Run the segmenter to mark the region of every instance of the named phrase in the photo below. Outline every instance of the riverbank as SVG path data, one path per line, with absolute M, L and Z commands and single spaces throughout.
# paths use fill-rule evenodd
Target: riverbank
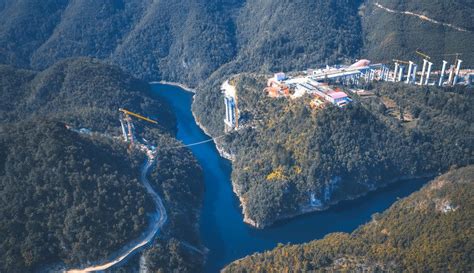
M 381 189 L 395 183 L 409 180 L 429 178 L 434 177 L 435 174 L 431 173 L 432 174 L 424 174 L 416 176 L 414 175 L 407 175 L 392 179 L 383 184 L 379 187 L 370 189 L 366 192 L 359 194 L 351 195 L 344 199 L 335 200 L 318 207 L 303 207 L 298 211 L 294 213 L 282 215 L 276 218 L 272 222 L 266 223 L 261 223 L 257 222 L 250 217 L 248 212 L 246 200 L 245 199 L 238 189 L 237 183 L 231 178 L 232 190 L 239 200 L 241 209 L 242 207 L 243 222 L 257 229 L 263 229 L 273 225 L 277 222 L 290 219 L 299 216 L 315 212 L 326 210 L 344 201 L 349 201 L 364 197 L 370 193 Z M 215 139 L 214 144 L 221 157 L 231 161 L 231 162 L 235 161 L 235 155 L 228 154 L 225 150 Z M 207 136 L 212 137 L 207 128 L 201 123 L 193 110 L 191 110 L 193 116 L 197 125 Z M 193 104 L 194 102 L 194 95 L 193 97 Z
M 246 202 L 244 198 L 236 188 L 237 184 L 231 178 L 231 182 L 232 190 L 239 200 L 241 209 L 242 207 L 243 222 L 255 228 L 263 228 L 259 224 L 249 217 L 247 210 L 247 206 Z M 213 140 L 216 149 L 221 157 L 228 160 L 232 162 L 235 160 L 235 156 L 226 152 L 224 148 L 215 140 Z M 201 124 L 193 110 L 190 110 L 198 127 L 208 136 L 212 139 L 212 135 L 208 131 L 206 127 Z M 194 102 L 194 95 L 193 97 L 193 104 Z
M 410 180 L 431 178 L 435 176 L 435 174 L 427 174 L 415 176 L 411 175 L 404 176 L 390 180 L 379 187 L 371 189 L 367 192 L 355 195 L 349 196 L 347 198 L 333 201 L 318 207 L 303 207 L 297 212 L 290 214 L 286 214 L 276 218 L 272 221 L 268 223 L 260 223 L 250 218 L 248 214 L 246 201 L 244 197 L 238 191 L 236 183 L 232 180 L 232 185 L 233 191 L 239 199 L 240 203 L 240 207 L 242 208 L 243 220 L 245 223 L 257 229 L 263 229 L 272 226 L 278 222 L 291 219 L 300 216 L 311 213 L 324 211 L 342 202 L 347 201 L 352 201 L 366 196 L 371 193 L 389 186 L 393 184 L 401 182 Z
M 194 94 L 196 93 L 196 89 L 190 87 L 184 84 L 176 82 L 162 81 L 152 81 L 148 83 L 151 85 L 155 84 L 168 85 L 175 86 L 180 88 L 188 92 L 190 92 Z
M 241 209 L 242 207 L 243 222 L 255 228 L 263 228 L 259 224 L 249 217 L 247 210 L 246 202 L 244 198 L 236 188 L 237 184 L 231 178 L 231 182 L 232 190 L 239 200 Z M 235 159 L 235 156 L 225 151 L 225 149 L 215 140 L 213 140 L 216 149 L 221 157 L 228 160 L 232 163 Z M 207 128 L 200 122 L 197 116 L 191 106 L 191 112 L 196 124 L 208 137 L 212 138 L 212 136 L 209 132 Z M 192 103 L 194 104 L 195 98 L 193 95 Z
M 204 246 L 209 249 L 205 265 L 205 272 L 219 272 L 226 265 L 236 260 L 256 252 L 263 252 L 274 248 L 279 244 L 290 244 L 306 243 L 313 240 L 322 238 L 331 232 L 351 232 L 361 225 L 370 220 L 372 215 L 384 211 L 398 199 L 407 196 L 422 187 L 427 181 L 421 180 L 416 180 L 394 186 L 390 186 L 375 193 L 369 193 L 366 197 L 357 199 L 353 201 L 342 202 L 323 211 L 305 214 L 299 217 L 295 217 L 289 221 L 283 221 L 264 229 L 254 227 L 248 218 L 243 215 L 247 208 L 242 209 L 246 204 L 245 195 L 239 196 L 238 187 L 231 179 L 232 158 L 228 160 L 221 155 L 227 151 L 220 146 L 224 143 L 218 139 L 216 143 L 206 143 L 189 147 L 203 169 L 206 190 L 204 196 L 204 201 L 200 218 L 200 233 Z M 209 138 L 209 132 L 194 118 L 191 108 L 193 101 L 193 94 L 174 86 L 158 85 L 153 87 L 154 91 L 169 102 L 176 114 L 178 127 L 177 138 L 182 142 L 186 144 L 198 143 Z
M 297 212 L 290 214 L 286 214 L 279 217 L 275 219 L 271 222 L 265 224 L 257 223 L 251 219 L 247 216 L 247 212 L 244 212 L 244 216 L 248 217 L 248 224 L 252 225 L 253 227 L 262 229 L 271 226 L 280 221 L 287 220 L 296 217 L 316 212 L 324 211 L 343 202 L 348 201 L 353 201 L 360 198 L 364 197 L 371 193 L 381 190 L 393 184 L 397 183 L 401 183 L 407 181 L 421 179 L 430 179 L 436 176 L 433 172 L 429 174 L 415 175 L 407 175 L 392 179 L 387 182 L 376 188 L 371 188 L 366 192 L 354 195 L 351 195 L 344 199 L 334 200 L 321 206 L 316 207 L 312 207 L 308 206 L 307 207 L 303 207 Z

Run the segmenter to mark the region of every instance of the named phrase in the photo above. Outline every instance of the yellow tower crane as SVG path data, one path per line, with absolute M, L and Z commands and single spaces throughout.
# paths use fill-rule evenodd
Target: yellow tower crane
M 133 147 L 135 141 L 134 132 L 134 127 L 131 116 L 154 124 L 158 124 L 158 122 L 149 118 L 145 117 L 141 115 L 122 108 L 119 108 L 119 112 L 123 113 L 120 119 L 123 136 L 125 141 L 130 141 L 130 147 Z M 127 125 L 126 127 L 125 125 L 125 121 Z
M 119 108 L 119 111 L 126 115 L 130 115 L 143 120 L 147 121 L 151 123 L 158 124 L 158 122 L 154 120 L 148 118 L 133 112 L 127 110 L 122 108 Z
M 429 60 L 432 58 L 420 50 L 418 49 L 414 52 L 417 52 L 415 53 L 427 60 Z

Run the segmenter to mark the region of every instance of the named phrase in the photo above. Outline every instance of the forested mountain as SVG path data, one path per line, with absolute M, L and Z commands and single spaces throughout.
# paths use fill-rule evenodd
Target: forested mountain
M 351 233 L 335 233 L 327 235 L 324 239 L 301 245 L 280 246 L 271 251 L 246 257 L 231 264 L 225 268 L 223 272 L 386 272 L 469 272 L 473 271 L 472 252 L 474 241 L 473 227 L 474 211 L 474 166 L 470 166 L 456 170 L 453 170 L 437 178 L 417 192 L 404 199 L 398 201 L 383 213 L 373 215 L 372 220 Z
M 330 105 L 322 109 L 310 109 L 309 97 L 292 100 L 270 98 L 263 91 L 267 77 L 250 74 L 241 74 L 231 78 L 237 89 L 242 129 L 228 135 L 220 141 L 222 148 L 234 157 L 232 177 L 235 189 L 244 205 L 243 211 L 250 223 L 263 228 L 277 220 L 310 211 L 322 209 L 341 200 L 355 198 L 398 178 L 434 174 L 446 170 L 453 165 L 465 165 L 474 163 L 472 136 L 474 115 L 471 105 L 474 101 L 471 88 L 457 88 L 446 90 L 434 87 L 419 87 L 402 84 L 385 83 L 373 86 L 374 96 L 364 97 L 353 96 L 355 102 L 343 109 Z M 194 109 L 199 119 L 213 135 L 221 135 L 223 129 L 224 105 L 219 102 L 205 107 L 197 100 Z M 217 93 L 218 87 L 212 92 Z
M 131 157 L 126 156 L 126 147 L 98 138 L 89 139 L 67 129 L 63 123 L 43 120 L 17 122 L 15 125 L 0 127 L 0 144 L 2 155 L 0 164 L 1 202 L 0 216 L 2 220 L 0 226 L 2 254 L 0 256 L 2 272 L 26 272 L 41 266 L 60 261 L 71 264 L 102 259 L 138 235 L 144 230 L 148 221 L 144 212 L 153 210 L 153 204 L 142 185 L 138 181 L 140 164 L 143 159 L 138 154 Z
M 300 0 L 296 1 L 216 0 L 180 1 L 148 0 L 118 1 L 96 1 L 20 0 L 3 2 L 0 6 L 0 63 L 9 64 L 36 69 L 43 69 L 66 57 L 89 56 L 108 60 L 142 79 L 175 81 L 194 86 L 200 84 L 215 71 L 221 69 L 229 73 L 256 71 L 264 72 L 301 69 L 326 63 L 347 62 L 352 59 L 369 56 L 376 61 L 413 57 L 413 51 L 419 47 L 432 54 L 463 52 L 465 64 L 473 65 L 474 56 L 469 46 L 474 42 L 472 21 L 473 6 L 460 0 L 440 1 L 378 1 L 391 9 L 410 10 L 440 21 L 466 28 L 466 32 L 458 31 L 410 16 L 393 14 L 376 7 L 376 1 L 320 0 L 316 1 Z
M 264 73 L 304 69 L 325 64 L 348 63 L 357 58 L 367 57 L 375 61 L 415 58 L 414 51 L 419 48 L 431 55 L 436 62 L 448 57 L 441 54 L 461 53 L 466 66 L 474 66 L 474 56 L 471 46 L 474 41 L 474 5 L 468 1 L 324 0 L 198 0 L 194 1 L 140 0 L 42 0 L 0 0 L 0 184 L 2 222 L 0 228 L 3 250 L 0 254 L 0 271 L 15 272 L 35 271 L 39 264 L 62 262 L 69 266 L 101 259 L 142 231 L 147 223 L 146 213 L 153 209 L 140 184 L 138 171 L 143 154 L 128 154 L 121 144 L 96 137 L 79 136 L 64 125 L 119 135 L 118 108 L 122 107 L 158 120 L 158 126 L 137 124 L 137 132 L 159 148 L 157 162 L 150 176 L 151 183 L 163 198 L 170 217 L 159 238 L 143 256 L 150 271 L 198 272 L 204 260 L 192 247 L 201 247 L 195 226 L 203 190 L 201 171 L 189 151 L 165 149 L 177 145 L 175 117 L 161 98 L 153 96 L 144 80 L 162 80 L 180 82 L 198 89 L 193 109 L 200 123 L 216 136 L 222 133 L 223 106 L 220 86 L 226 78 L 244 72 L 250 73 L 235 78 L 242 96 L 241 105 L 245 119 L 261 122 L 224 139 L 223 148 L 235 155 L 233 178 L 237 191 L 244 201 L 246 215 L 262 227 L 276 220 L 306 211 L 323 208 L 337 201 L 361 195 L 386 183 L 387 179 L 400 176 L 433 174 L 455 165 L 472 164 L 472 89 L 452 89 L 446 92 L 433 88 L 382 85 L 374 87 L 375 97 L 355 99 L 355 103 L 344 111 L 331 107 L 319 112 L 312 111 L 300 101 L 292 103 L 267 98 L 262 94 Z M 104 222 L 104 206 L 111 208 L 109 220 Z M 130 181 L 125 188 L 118 182 Z M 302 137 L 294 138 L 295 130 Z
M 98 131 L 104 131 L 119 132 L 118 110 L 120 107 L 142 113 L 147 113 L 150 117 L 159 119 L 158 129 L 163 133 L 174 134 L 175 129 L 174 117 L 167 104 L 162 101 L 153 99 L 151 93 L 149 85 L 126 74 L 118 67 L 106 65 L 96 60 L 85 58 L 79 58 L 62 61 L 39 73 L 25 70 L 17 70 L 9 66 L 0 65 L 1 76 L 0 81 L 0 119 L 4 122 L 12 122 L 34 116 L 42 118 L 60 118 L 64 122 Z
M 123 107 L 151 117 L 158 120 L 158 125 L 135 123 L 138 134 L 160 148 L 157 161 L 149 175 L 151 184 L 162 197 L 168 214 L 168 221 L 161 233 L 160 240 L 149 249 L 150 253 L 159 253 L 159 257 L 151 256 L 146 261 L 150 268 L 158 269 L 173 266 L 184 271 L 190 268 L 199 269 L 203 262 L 203 257 L 181 246 L 184 241 L 199 248 L 200 244 L 196 228 L 197 216 L 202 197 L 203 188 L 200 168 L 190 152 L 182 149 L 165 150 L 180 144 L 174 139 L 176 128 L 174 116 L 160 97 L 153 96 L 149 85 L 125 73 L 117 67 L 104 64 L 94 59 L 81 58 L 62 61 L 41 72 L 15 69 L 9 66 L 0 66 L 0 193 L 0 231 L 3 250 L 0 255 L 0 272 L 31 272 L 59 262 L 64 263 L 67 268 L 103 260 L 141 234 L 149 224 L 148 213 L 155 211 L 154 204 L 140 181 L 140 169 L 146 157 L 141 151 L 127 152 L 128 145 L 117 138 L 111 137 L 120 135 L 118 108 Z M 111 136 L 80 134 L 66 127 L 87 128 L 93 132 L 106 133 Z M 162 244 L 167 245 L 162 253 Z
M 443 59 L 453 64 L 455 57 L 454 53 L 463 53 L 461 57 L 465 62 L 464 64 L 470 67 L 474 64 L 474 51 L 471 47 L 474 43 L 474 5 L 471 1 L 417 0 L 407 0 L 403 1 L 389 0 L 367 0 L 361 7 L 361 12 L 365 39 L 363 54 L 369 58 L 378 61 L 390 62 L 394 58 L 405 60 L 415 60 L 420 62 L 421 58 L 415 54 L 416 49 L 420 49 L 430 55 L 435 65 L 435 69 L 439 70 Z M 377 4 L 395 11 L 406 11 L 424 16 L 424 19 L 412 15 L 391 13 L 377 6 Z M 437 21 L 436 23 L 427 21 L 428 18 Z M 451 27 L 441 24 L 443 23 L 451 24 Z M 465 31 L 458 30 L 463 28 Z

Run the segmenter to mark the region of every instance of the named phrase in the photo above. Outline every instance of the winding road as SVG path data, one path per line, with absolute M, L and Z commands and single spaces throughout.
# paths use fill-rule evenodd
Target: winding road
M 424 15 L 415 13 L 410 11 L 403 11 L 395 10 L 388 8 L 384 6 L 379 3 L 375 3 L 375 6 L 387 12 L 397 14 L 402 14 L 417 17 L 422 20 L 433 23 L 433 24 L 442 25 L 446 27 L 448 27 L 458 31 L 465 32 L 470 32 L 469 30 L 456 26 L 452 24 L 441 22 L 434 19 L 428 17 Z
M 151 242 L 160 229 L 167 222 L 167 214 L 162 200 L 152 187 L 147 177 L 149 171 L 154 162 L 155 153 L 147 146 L 143 144 L 137 144 L 138 148 L 146 152 L 147 158 L 141 170 L 140 181 L 145 187 L 148 194 L 150 194 L 155 204 L 156 212 L 150 215 L 150 220 L 152 224 L 148 228 L 140 237 L 129 243 L 105 261 L 96 263 L 96 265 L 81 269 L 74 269 L 62 270 L 63 272 L 74 273 L 94 272 L 106 270 L 120 263 Z M 65 126 L 70 130 L 80 134 L 90 136 L 94 134 L 111 139 L 118 139 L 114 137 L 108 134 L 93 132 L 87 128 L 77 129 L 69 126 Z M 215 139 L 224 137 L 225 135 L 203 141 L 186 145 L 181 145 L 173 147 L 168 147 L 168 149 L 182 148 L 187 147 L 204 144 L 215 140 Z M 182 242 L 183 245 L 192 250 L 204 256 L 205 252 L 185 242 Z M 140 271 L 146 271 L 145 260 L 141 258 L 140 263 Z
M 145 187 L 149 195 L 151 195 L 156 207 L 156 212 L 151 215 L 151 219 L 152 225 L 145 231 L 141 237 L 123 247 L 119 252 L 109 259 L 111 261 L 81 269 L 74 269 L 66 270 L 66 272 L 75 273 L 89 272 L 102 271 L 110 268 L 113 266 L 118 264 L 152 241 L 154 237 L 167 220 L 167 214 L 161 198 L 154 190 L 147 177 L 147 174 L 154 161 L 150 155 L 141 170 L 141 182 Z

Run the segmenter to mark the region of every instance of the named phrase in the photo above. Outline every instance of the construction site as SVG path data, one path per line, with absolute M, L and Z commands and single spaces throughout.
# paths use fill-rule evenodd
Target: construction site
M 372 64 L 370 60 L 365 59 L 359 60 L 351 65 L 337 65 L 297 72 L 286 73 L 282 72 L 276 73 L 267 81 L 264 91 L 270 98 L 283 98 L 296 99 L 308 95 L 312 97 L 310 104 L 311 108 L 320 108 L 327 104 L 332 104 L 338 107 L 343 108 L 352 102 L 351 94 L 366 95 L 372 94 L 367 89 L 371 82 L 388 82 L 409 84 L 423 86 L 429 86 L 450 87 L 456 85 L 474 85 L 474 69 L 461 69 L 462 62 L 460 53 L 442 55 L 456 57 L 451 64 L 445 60 L 440 64 L 434 64 L 431 57 L 419 49 L 415 53 L 421 58 L 419 70 L 418 62 L 393 59 L 393 65 L 381 63 Z M 226 81 L 221 88 L 225 102 L 226 115 L 224 120 L 226 131 L 238 129 L 239 123 L 238 99 L 236 89 Z

